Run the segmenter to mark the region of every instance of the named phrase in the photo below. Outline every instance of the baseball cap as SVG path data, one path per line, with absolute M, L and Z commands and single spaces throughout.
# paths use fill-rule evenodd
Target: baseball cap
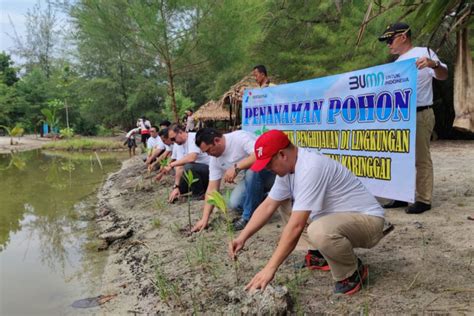
M 411 30 L 408 24 L 400 22 L 398 22 L 388 25 L 384 32 L 378 39 L 380 41 L 385 41 L 393 37 L 394 35 L 407 32 Z
M 290 142 L 286 134 L 279 130 L 270 130 L 259 137 L 256 142 L 254 148 L 256 159 L 254 163 L 251 167 L 252 171 L 258 172 L 265 168 L 272 158 L 278 151 L 287 147 Z

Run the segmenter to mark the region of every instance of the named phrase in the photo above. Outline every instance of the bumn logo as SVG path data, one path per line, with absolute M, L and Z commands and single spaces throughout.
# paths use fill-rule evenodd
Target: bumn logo
M 384 84 L 384 80 L 385 78 L 383 72 L 379 72 L 377 73 L 373 73 L 365 74 L 357 76 L 353 76 L 349 77 L 349 84 L 350 90 L 355 90 L 355 89 L 381 86 Z

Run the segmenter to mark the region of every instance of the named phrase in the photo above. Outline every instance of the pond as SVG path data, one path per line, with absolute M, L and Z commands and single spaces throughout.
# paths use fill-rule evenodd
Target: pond
M 74 301 L 83 298 L 99 295 L 100 278 L 106 258 L 106 253 L 98 253 L 96 247 L 94 218 L 97 191 L 109 173 L 119 169 L 121 160 L 127 157 L 122 153 L 76 154 L 35 151 L 0 155 L 0 315 L 32 315 L 73 314 L 79 312 L 70 306 Z

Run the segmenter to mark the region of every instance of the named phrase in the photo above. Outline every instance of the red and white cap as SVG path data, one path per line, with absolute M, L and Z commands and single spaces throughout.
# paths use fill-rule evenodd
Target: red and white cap
M 256 141 L 254 149 L 256 157 L 256 161 L 254 163 L 251 167 L 252 171 L 258 172 L 265 168 L 275 154 L 280 150 L 284 149 L 289 145 L 290 141 L 285 133 L 279 130 L 271 130 L 261 135 Z

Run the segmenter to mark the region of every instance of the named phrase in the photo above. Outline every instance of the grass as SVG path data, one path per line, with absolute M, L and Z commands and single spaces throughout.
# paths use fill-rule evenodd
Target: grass
M 125 150 L 125 148 L 121 142 L 117 141 L 100 140 L 91 138 L 79 138 L 75 139 L 72 139 L 53 141 L 47 143 L 43 145 L 42 149 L 56 150 L 75 151 L 79 151 L 110 150 Z
M 155 228 L 160 228 L 161 226 L 161 220 L 157 218 L 153 220 L 152 223 Z

